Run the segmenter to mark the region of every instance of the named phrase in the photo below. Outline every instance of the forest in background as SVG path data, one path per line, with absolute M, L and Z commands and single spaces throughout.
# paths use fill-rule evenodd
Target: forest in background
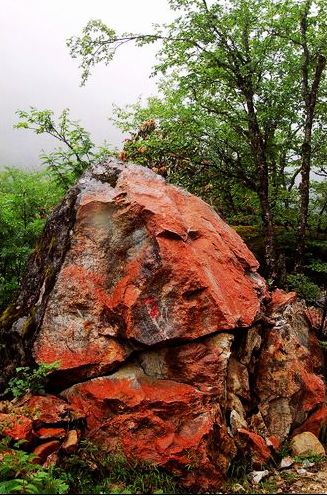
M 327 12 L 322 0 L 278 0 L 274 1 L 234 0 L 230 2 L 198 0 L 169 0 L 169 6 L 176 11 L 176 21 L 164 26 L 155 26 L 152 33 L 129 33 L 117 34 L 99 20 L 90 21 L 80 35 L 67 41 L 72 57 L 79 59 L 82 72 L 82 84 L 86 84 L 92 68 L 99 63 L 109 64 L 119 47 L 127 43 L 145 44 L 159 42 L 159 48 L 155 73 L 159 78 L 159 96 L 121 108 L 115 107 L 113 120 L 127 135 L 119 158 L 144 165 L 165 176 L 170 182 L 184 187 L 207 201 L 243 238 L 259 259 L 263 273 L 271 285 L 296 290 L 310 302 L 315 301 L 324 289 L 327 271 L 327 167 L 326 163 L 327 89 L 326 67 L 327 45 Z M 44 172 L 34 172 L 6 169 L 1 173 L 0 190 L 0 309 L 4 309 L 12 299 L 23 275 L 27 259 L 37 241 L 49 213 L 89 164 L 116 152 L 105 144 L 97 148 L 88 132 L 77 122 L 71 120 L 67 109 L 56 119 L 52 111 L 31 109 L 18 111 L 18 128 L 51 135 L 59 146 L 50 153 L 41 155 Z

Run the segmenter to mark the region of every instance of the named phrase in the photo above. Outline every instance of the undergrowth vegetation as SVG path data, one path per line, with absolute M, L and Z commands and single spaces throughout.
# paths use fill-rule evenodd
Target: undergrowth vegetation
M 11 302 L 25 272 L 27 261 L 43 228 L 47 218 L 53 208 L 63 196 L 64 191 L 62 187 L 57 184 L 53 176 L 47 171 L 37 172 L 25 171 L 13 168 L 9 168 L 0 172 L 0 313 Z
M 33 454 L 26 453 L 18 443 L 11 447 L 9 438 L 5 438 L 0 444 L 0 494 L 180 494 L 181 488 L 174 477 L 149 463 L 132 461 L 127 459 L 122 453 L 109 454 L 101 452 L 100 448 L 88 441 L 82 441 L 77 452 L 70 455 L 62 456 L 58 465 L 46 468 L 39 464 Z
M 14 398 L 18 398 L 29 392 L 39 394 L 44 394 L 47 381 L 48 375 L 59 367 L 59 362 L 54 362 L 49 364 L 42 364 L 35 368 L 27 367 L 17 367 L 15 376 L 9 380 L 7 390 L 6 388 L 5 394 L 10 393 Z

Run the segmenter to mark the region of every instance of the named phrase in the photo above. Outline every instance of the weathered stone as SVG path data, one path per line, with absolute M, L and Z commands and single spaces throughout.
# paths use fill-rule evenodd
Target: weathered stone
M 62 422 L 69 423 L 73 421 L 82 420 L 83 418 L 82 414 L 62 399 L 58 398 L 57 396 L 51 395 L 40 396 L 36 395 L 28 398 L 20 407 L 23 411 L 27 411 L 30 417 L 33 421 L 33 425 L 37 428 L 42 426 L 45 424 L 61 424 Z
M 283 458 L 280 463 L 280 468 L 282 469 L 291 467 L 295 462 L 294 458 L 290 457 L 291 456 L 287 456 Z
M 202 480 L 203 489 L 218 486 L 235 452 L 234 443 L 225 426 L 215 395 L 207 391 L 202 391 L 189 385 L 169 380 L 157 379 L 145 375 L 137 365 L 124 368 L 110 376 L 92 380 L 75 386 L 62 393 L 65 398 L 85 413 L 87 417 L 88 436 L 109 451 L 122 450 L 128 457 L 150 461 L 164 467 L 172 467 L 183 474 L 183 484 L 201 484 L 196 479 Z M 193 462 L 192 473 L 186 468 Z
M 34 345 L 34 355 L 37 362 L 52 362 L 59 359 L 61 370 L 69 369 L 72 378 L 76 372 L 81 378 L 103 375 L 124 362 L 135 347 L 149 346 L 174 340 L 191 340 L 219 331 L 250 326 L 259 313 L 267 290 L 263 280 L 257 273 L 258 263 L 237 234 L 231 229 L 201 200 L 165 182 L 161 177 L 141 167 L 113 163 L 117 168 L 115 183 L 111 181 L 110 165 L 97 166 L 80 180 L 81 191 L 76 201 L 76 218 L 70 247 L 48 300 L 43 321 Z
M 282 290 L 278 289 L 274 290 L 271 295 L 271 300 L 269 305 L 270 309 L 270 313 L 275 314 L 280 311 L 288 305 L 293 303 L 297 300 L 297 296 L 296 292 L 290 292 L 288 293 Z
M 255 432 L 265 439 L 269 439 L 270 433 L 265 423 L 262 415 L 260 411 L 257 413 L 252 414 L 248 420 L 250 429 L 248 430 L 251 430 Z
M 311 328 L 316 331 L 320 333 L 320 335 L 325 336 L 327 331 L 327 320 L 325 316 L 324 318 L 324 305 L 326 304 L 324 298 L 322 298 L 321 304 L 321 308 L 314 307 L 310 307 L 306 309 L 305 315 Z
M 250 368 L 253 358 L 254 354 L 258 353 L 260 349 L 262 343 L 262 339 L 260 334 L 262 329 L 261 330 L 261 326 L 254 326 L 247 331 L 245 342 L 240 352 L 240 362 Z
M 249 431 L 245 429 L 239 429 L 238 431 L 241 441 L 241 446 L 243 443 L 244 449 L 250 452 L 251 458 L 252 463 L 254 468 L 259 468 L 263 466 L 271 457 L 271 453 L 263 438 L 257 434 Z
M 249 474 L 255 484 L 259 484 L 263 479 L 269 475 L 269 471 L 267 470 L 263 470 L 265 471 L 254 471 Z
M 16 441 L 31 441 L 33 434 L 33 425 L 30 419 L 23 415 L 18 415 L 14 413 L 10 413 L 6 414 L 4 413 L 0 413 L 0 434 L 11 438 Z
M 34 454 L 39 462 L 42 463 L 46 462 L 49 456 L 56 452 L 59 448 L 61 443 L 57 440 L 53 440 L 45 443 L 43 443 L 37 446 L 33 451 Z
M 54 439 L 61 439 L 65 438 L 66 434 L 66 430 L 62 428 L 48 427 L 42 427 L 38 429 L 37 428 L 36 435 L 37 435 L 39 439 L 43 440 Z
M 310 335 L 310 331 L 304 316 L 305 308 L 302 303 L 288 303 L 281 307 L 280 303 L 271 313 L 276 322 L 275 326 L 267 330 L 256 367 L 255 388 L 256 394 L 259 400 L 258 408 L 267 428 L 268 434 L 277 436 L 281 441 L 285 440 L 291 431 L 305 421 L 311 411 L 323 404 L 325 397 L 325 386 L 323 378 L 316 373 L 321 371 L 316 369 L 313 357 L 316 351 L 314 347 L 317 339 Z
M 79 435 L 77 430 L 73 429 L 68 432 L 67 437 L 61 446 L 61 448 L 65 453 L 70 454 L 76 451 L 78 446 L 79 440 Z
M 325 450 L 323 446 L 315 435 L 310 432 L 302 432 L 302 433 L 295 435 L 292 439 L 290 444 L 293 456 L 303 456 L 318 455 L 325 456 Z
M 60 450 L 57 444 L 42 444 L 41 455 L 44 464 L 59 454 L 77 449 L 77 430 L 86 424 L 85 436 L 100 444 L 108 452 L 123 451 L 128 458 L 151 461 L 182 477 L 183 485 L 191 489 L 211 492 L 220 486 L 233 459 L 247 453 L 258 468 L 265 463 L 292 431 L 298 428 L 324 404 L 323 358 L 303 304 L 297 302 L 295 294 L 275 291 L 270 297 L 264 280 L 257 274 L 258 263 L 235 232 L 205 203 L 180 189 L 170 185 L 149 170 L 111 159 L 107 164 L 91 166 L 51 217 L 29 266 L 31 281 L 26 279 L 17 301 L 0 320 L 2 342 L 8 343 L 8 351 L 0 347 L 3 370 L 0 380 L 2 391 L 17 365 L 60 362 L 59 368 L 49 376 L 48 388 L 64 397 L 28 395 L 14 404 L 14 410 L 20 415 L 27 410 L 42 440 L 63 428 L 71 431 Z
M 299 434 L 302 432 L 310 432 L 318 438 L 322 429 L 327 433 L 327 406 L 323 406 L 311 415 L 301 426 L 294 430 L 293 435 Z
M 248 425 L 244 417 L 239 414 L 236 410 L 232 410 L 230 416 L 230 421 L 231 431 L 233 435 L 236 435 L 239 429 L 243 429 L 248 430 Z
M 227 405 L 228 409 L 236 411 L 241 419 L 245 422 L 245 418 L 246 414 L 245 409 L 243 403 L 250 400 L 249 377 L 248 371 L 245 365 L 241 364 L 235 357 L 231 357 L 228 363 L 227 382 Z
M 148 351 L 140 354 L 138 358 L 138 362 L 146 374 L 153 378 L 164 379 L 168 379 L 194 386 L 204 391 L 208 391 L 212 394 L 218 395 L 221 403 L 225 404 L 226 398 L 226 385 L 228 364 L 231 353 L 231 348 L 234 338 L 233 334 L 219 333 L 214 336 L 195 342 L 178 346 L 165 347 L 159 350 Z

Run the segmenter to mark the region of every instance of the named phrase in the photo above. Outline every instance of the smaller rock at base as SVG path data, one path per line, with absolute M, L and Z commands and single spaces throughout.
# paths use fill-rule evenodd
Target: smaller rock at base
M 307 470 L 303 468 L 298 468 L 300 469 L 296 469 L 296 473 L 299 475 L 303 476 L 307 476 L 309 475 Z
M 316 455 L 325 456 L 325 450 L 323 446 L 315 435 L 310 432 L 305 432 L 298 434 L 293 437 L 290 444 L 293 456 L 309 456 Z
M 238 429 L 238 432 L 241 438 L 244 449 L 249 449 L 251 453 L 252 457 L 252 463 L 255 468 L 259 468 L 263 466 L 271 457 L 270 451 L 265 442 L 263 438 L 257 434 L 244 429 Z
M 46 443 L 44 443 L 36 447 L 33 452 L 41 463 L 45 462 L 49 456 L 58 450 L 60 446 L 60 442 L 56 440 L 54 440 Z
M 49 455 L 46 459 L 47 460 L 43 463 L 43 467 L 47 468 L 56 466 L 59 460 L 59 456 L 57 452 L 53 452 L 53 453 Z
M 33 434 L 32 421 L 28 418 L 22 415 L 17 415 L 13 413 L 7 414 L 0 414 L 0 427 L 2 435 L 7 436 L 16 441 L 31 441 Z
M 288 457 L 284 457 L 281 461 L 280 466 L 281 469 L 286 468 L 288 468 L 292 466 L 295 462 L 294 458 L 287 456 Z
M 61 439 L 65 438 L 66 434 L 66 429 L 62 428 L 42 427 L 37 430 L 36 433 L 39 438 L 39 439 L 44 440 L 57 439 Z
M 79 438 L 78 431 L 76 430 L 70 430 L 68 433 L 66 440 L 62 443 L 61 449 L 68 454 L 75 452 L 78 446 Z
M 267 470 L 263 470 L 265 471 L 254 471 L 250 473 L 250 475 L 254 483 L 256 484 L 260 483 L 262 479 L 269 475 L 269 471 Z

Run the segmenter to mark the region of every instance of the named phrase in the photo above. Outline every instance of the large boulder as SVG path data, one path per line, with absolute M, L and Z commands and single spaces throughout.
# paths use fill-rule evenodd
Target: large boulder
M 50 218 L 29 266 L 27 276 L 16 301 L 1 317 L 2 330 L 0 336 L 6 347 L 0 347 L 2 363 L 1 381 L 4 386 L 17 365 L 59 362 L 59 369 L 52 374 L 51 389 L 86 420 L 86 436 L 98 443 L 109 452 L 123 451 L 127 457 L 149 461 L 181 476 L 184 485 L 193 490 L 212 491 L 219 487 L 233 461 L 247 453 L 258 467 L 269 459 L 270 453 L 324 403 L 325 385 L 322 376 L 322 358 L 317 341 L 310 329 L 304 305 L 296 301 L 296 295 L 279 292 L 269 295 L 264 279 L 258 274 L 258 263 L 241 239 L 206 203 L 178 188 L 167 184 L 163 178 L 144 168 L 111 159 L 107 163 L 94 166 L 87 171 Z
M 32 349 L 37 363 L 60 361 L 62 369 L 72 370 L 75 378 L 95 377 L 110 371 L 126 360 L 135 349 L 177 341 L 190 341 L 224 330 L 249 327 L 259 315 L 266 285 L 257 272 L 258 263 L 236 233 L 231 229 L 201 200 L 165 182 L 163 178 L 141 167 L 131 166 L 124 167 L 115 164 L 117 177 L 109 185 L 107 181 L 106 166 L 100 166 L 85 176 L 79 183 L 80 191 L 76 201 L 76 219 L 69 248 L 47 303 L 42 323 Z

